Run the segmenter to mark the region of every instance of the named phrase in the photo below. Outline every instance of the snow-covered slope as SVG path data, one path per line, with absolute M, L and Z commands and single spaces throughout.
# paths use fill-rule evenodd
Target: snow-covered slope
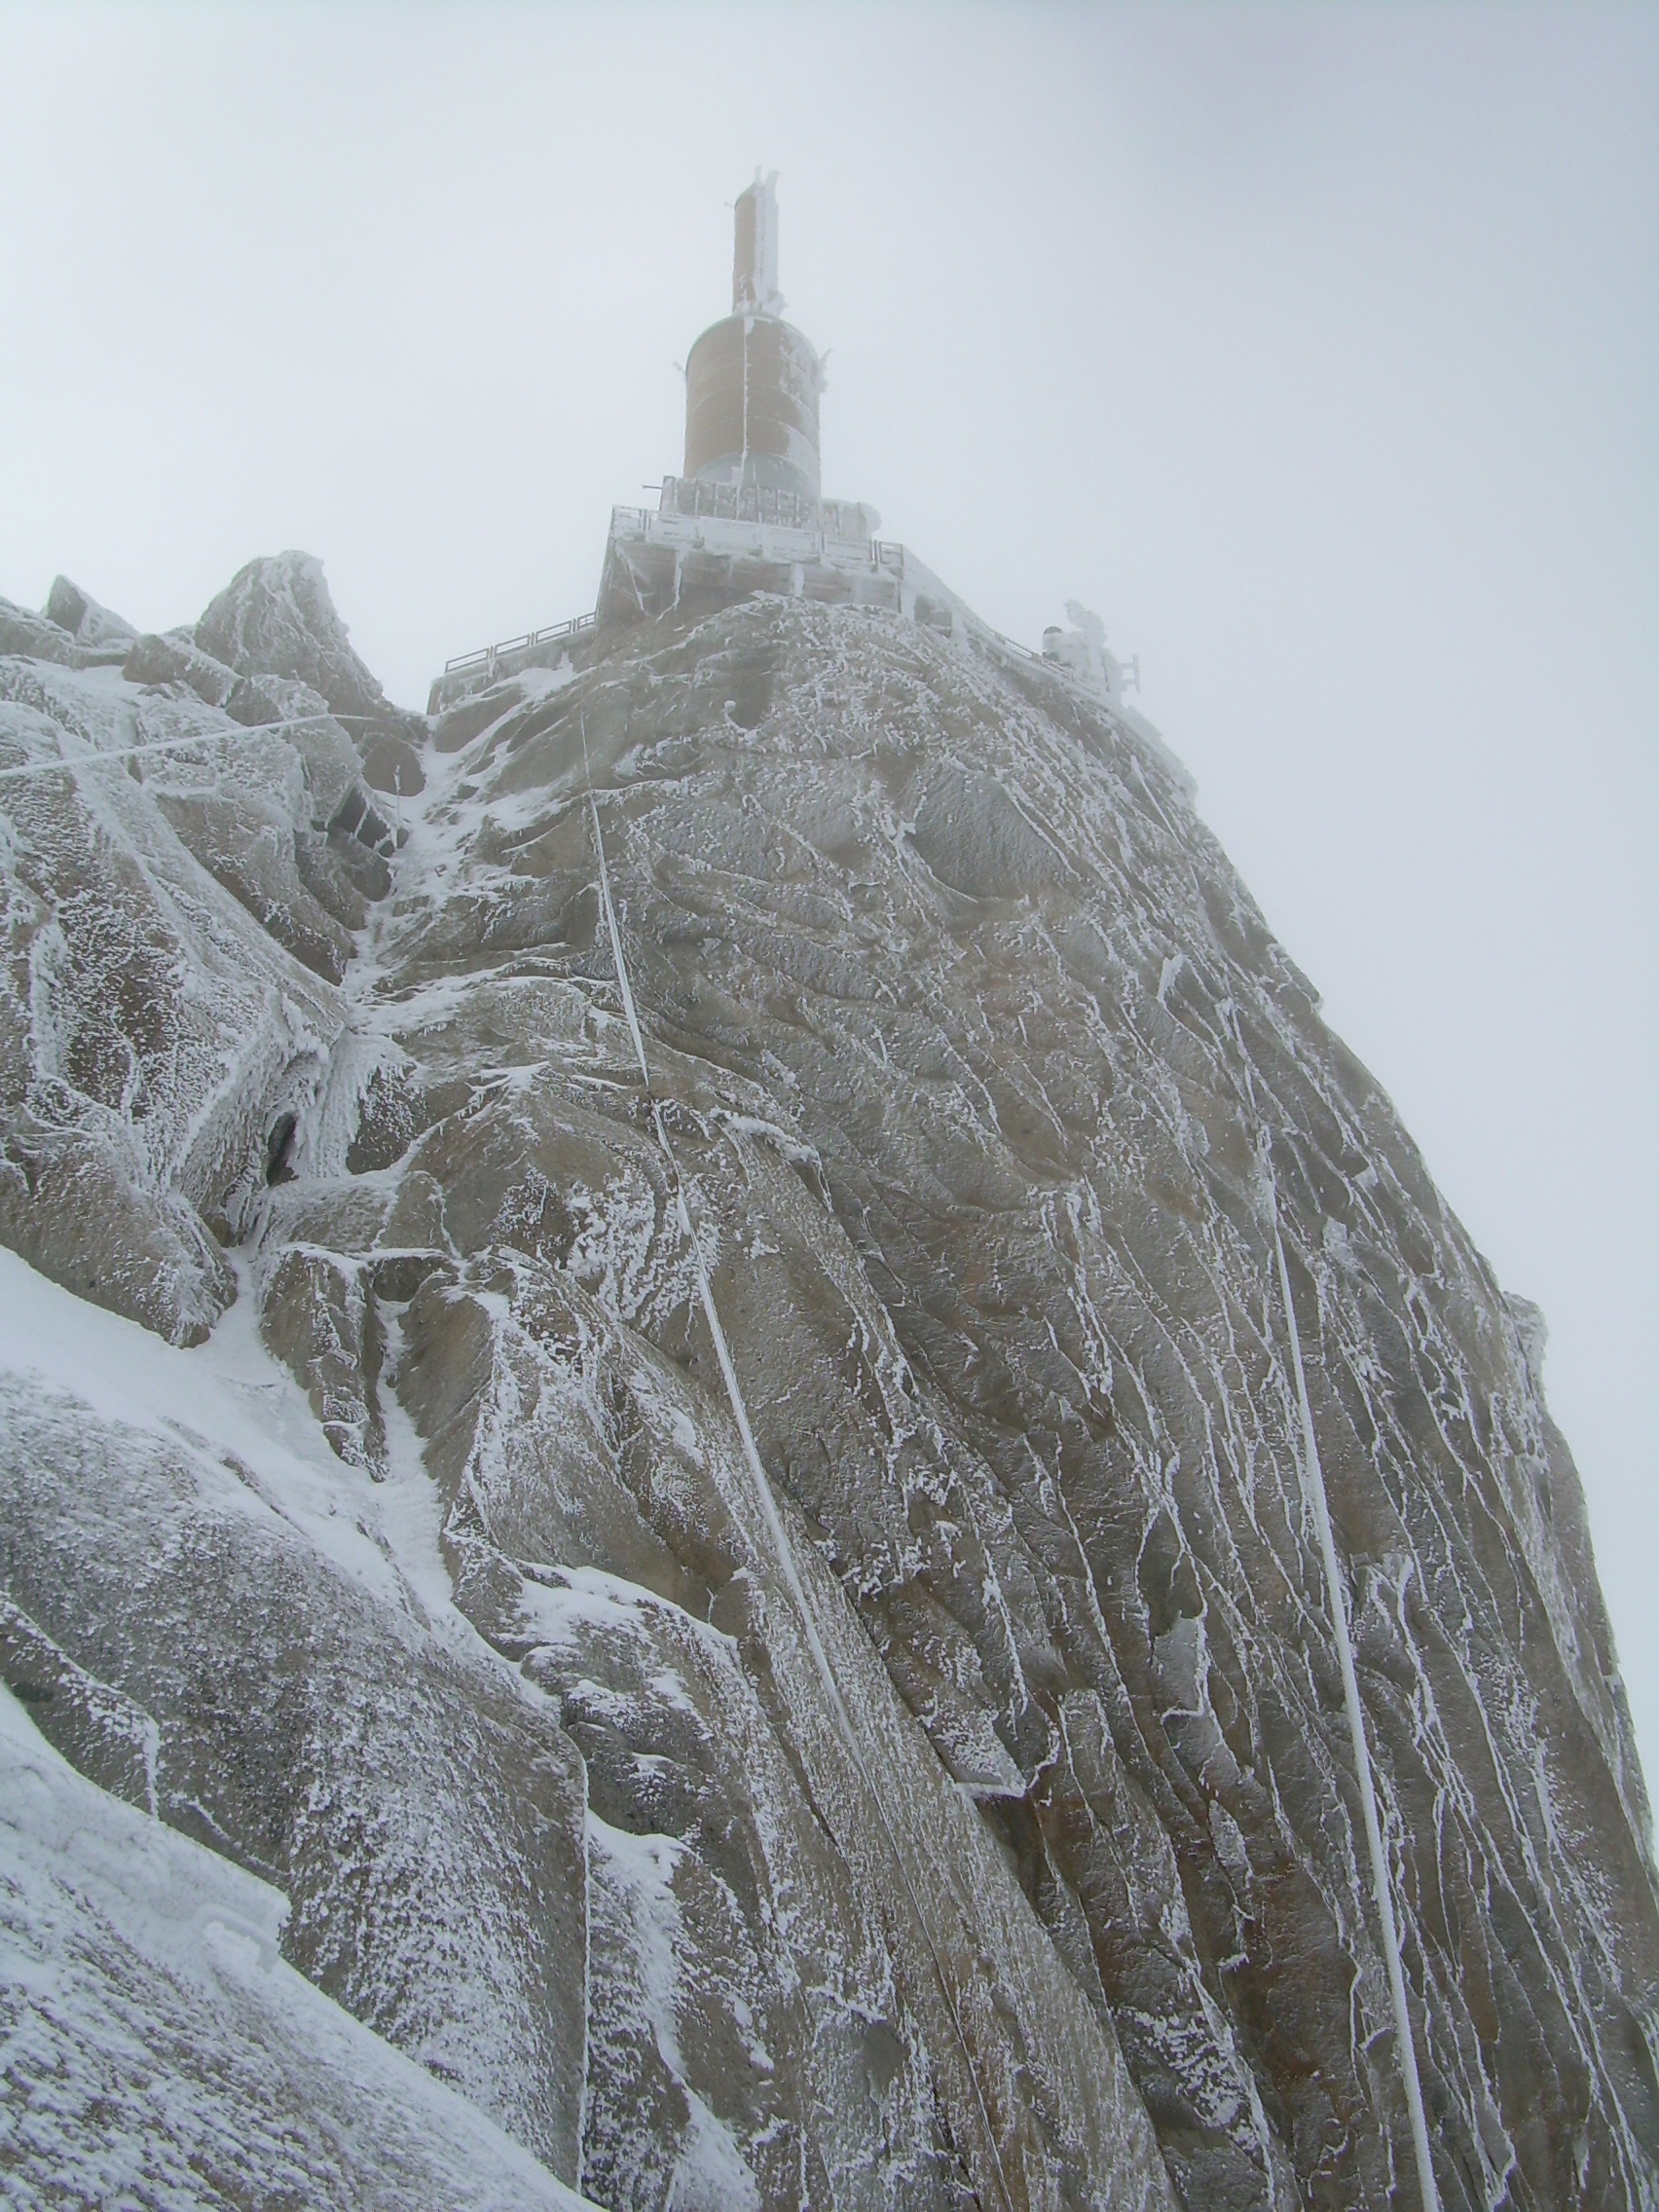
M 524 2212 L 531 2206 L 563 2212 L 583 2202 L 452 2089 L 355 2022 L 277 1955 L 286 1903 L 277 1891 L 84 1780 L 39 1736 L 17 1698 L 0 1690 L 0 2016 L 6 2090 L 0 2109 L 0 2166 L 7 2201 L 24 2212 L 75 2203 L 171 2212 L 300 2203 L 347 2212 Z
M 7 1262 L 0 1502 L 8 1670 L 55 1690 L 30 1711 L 83 1773 L 285 1892 L 282 1956 L 601 2205 L 1334 2207 L 1415 2202 L 1409 2134 L 1290 1351 L 1289 1282 L 1353 1634 L 1439 2190 L 1448 2207 L 1642 2206 L 1659 2193 L 1659 1923 L 1643 1799 L 1571 1463 L 1538 1390 L 1535 1315 L 1503 1297 L 1204 830 L 1163 748 L 1062 677 L 885 614 L 757 600 L 614 631 L 421 727 L 355 684 L 313 563 L 245 570 L 205 625 L 111 654 L 103 609 L 0 664 L 11 997 L 0 999 L 0 1235 L 63 1288 Z M 597 891 L 601 826 L 650 1079 L 642 1084 Z M 731 1351 L 729 1382 L 708 1328 L 688 1217 Z

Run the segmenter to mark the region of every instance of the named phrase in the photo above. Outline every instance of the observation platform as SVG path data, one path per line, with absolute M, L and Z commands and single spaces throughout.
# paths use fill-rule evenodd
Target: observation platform
M 427 712 L 436 714 L 503 678 L 536 667 L 555 668 L 593 633 L 655 619 L 671 611 L 711 612 L 756 594 L 875 608 L 904 615 L 946 635 L 961 636 L 976 623 L 952 592 L 902 544 L 875 537 L 880 516 L 864 502 L 819 499 L 785 491 L 669 477 L 662 483 L 657 508 L 612 507 L 595 610 L 457 657 L 432 683 Z
M 948 632 L 959 625 L 958 604 L 943 584 L 900 545 L 872 535 L 880 517 L 863 503 L 828 500 L 667 478 L 657 509 L 613 507 L 596 610 L 601 623 L 651 619 L 673 610 L 707 611 L 756 593 L 871 608 L 907 615 Z

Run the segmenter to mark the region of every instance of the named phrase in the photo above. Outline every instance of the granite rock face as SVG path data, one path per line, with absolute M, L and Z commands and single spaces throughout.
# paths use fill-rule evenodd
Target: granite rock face
M 244 570 L 187 643 L 232 682 L 303 685 L 350 722 L 237 717 L 195 661 L 0 660 L 8 762 L 201 731 L 203 744 L 1 784 L 14 940 L 1 1236 L 65 1290 L 51 1342 L 12 1357 L 0 1482 L 6 1676 L 51 1689 L 29 1711 L 82 1772 L 288 1894 L 283 1956 L 601 2205 L 1347 2207 L 1416 2203 L 1406 2118 L 1298 1417 L 1273 1230 L 1282 1235 L 1370 1729 L 1440 2193 L 1447 2207 L 1648 2206 L 1659 2192 L 1659 1919 L 1644 1800 L 1570 1456 L 1542 1401 L 1538 1317 L 1493 1282 L 1374 1083 L 1332 1036 L 1153 738 L 1059 675 L 886 614 L 759 600 L 596 634 L 568 664 L 395 726 L 302 556 Z M 364 831 L 375 742 L 396 740 L 404 841 Z M 642 1084 L 598 893 L 598 825 L 651 1076 Z M 77 1140 L 120 1198 L 55 1205 L 49 1174 L 86 1173 Z M 747 1450 L 701 1297 L 700 1255 L 755 1441 Z
M 106 1794 L 42 1743 L 17 1700 L 0 1692 L 0 2015 L 7 2023 L 3 2155 L 9 2203 L 23 2207 L 92 2201 L 165 2210 L 191 2204 L 335 2203 L 419 2212 L 478 2212 L 506 2203 L 550 2212 L 582 2202 L 456 2091 L 343 2013 L 276 1953 L 286 1906 L 281 1895 L 178 1832 Z M 179 2052 L 210 2053 L 212 2063 L 187 2075 Z
M 304 683 L 319 694 L 338 715 L 394 726 L 406 719 L 418 728 L 418 718 L 402 718 L 350 644 L 349 634 L 331 601 L 319 560 L 302 552 L 292 551 L 248 562 L 213 601 L 194 627 L 194 644 L 203 652 L 248 678 L 267 677 Z
M 178 1341 L 200 1341 L 232 1293 L 216 1236 L 236 1234 L 274 1161 L 268 1147 L 280 1124 L 292 1129 L 325 1082 L 348 1010 L 336 993 L 372 903 L 387 894 L 396 834 L 368 793 L 364 753 L 317 693 L 295 681 L 211 659 L 183 635 L 143 638 L 60 577 L 49 603 L 76 631 L 38 615 L 0 644 L 23 647 L 0 656 L 0 848 L 6 960 L 0 978 L 0 1236 L 55 1279 Z M 345 633 L 320 617 L 322 646 Z

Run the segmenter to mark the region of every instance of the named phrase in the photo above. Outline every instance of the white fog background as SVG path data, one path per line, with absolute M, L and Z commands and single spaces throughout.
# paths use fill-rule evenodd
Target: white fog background
M 355 644 L 397 700 L 418 706 L 446 656 L 592 606 L 608 512 L 680 462 L 684 350 L 729 301 L 730 202 L 759 163 L 781 170 L 782 279 L 792 315 L 831 357 L 824 416 L 827 493 L 864 498 L 989 621 L 1032 645 L 1072 596 L 1101 610 L 1117 649 L 1141 655 L 1146 711 L 1198 775 L 1200 806 L 1341 1032 L 1382 1082 L 1504 1287 L 1537 1300 L 1550 1322 L 1549 1398 L 1577 1455 L 1651 1784 L 1659 1784 L 1659 11 L 1650 5 L 672 6 L 22 6 L 0 4 L 0 594 L 38 607 L 58 569 L 144 628 L 191 620 L 245 559 L 295 545 L 319 554 Z

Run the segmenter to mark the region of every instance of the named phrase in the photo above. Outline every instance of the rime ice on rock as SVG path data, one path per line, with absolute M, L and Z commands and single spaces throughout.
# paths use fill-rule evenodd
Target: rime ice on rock
M 100 605 L 61 574 L 55 578 L 43 612 L 47 619 L 67 631 L 81 646 L 129 649 L 137 635 L 133 628 L 123 618 Z
M 1412 2202 L 1410 2137 L 1331 1593 L 1345 1605 L 1435 2173 L 1446 2206 L 1647 2209 L 1659 2196 L 1659 1925 L 1644 1795 L 1570 1456 L 1543 1403 L 1538 1317 L 1498 1287 L 1228 865 L 1088 611 L 1025 653 L 819 482 L 783 435 L 695 448 L 652 513 L 617 510 L 599 613 L 445 672 L 430 726 L 386 707 L 303 559 L 251 565 L 197 627 L 129 645 L 68 585 L 41 615 L 0 607 L 0 1232 L 62 1289 L 0 1253 L 0 1661 L 63 1756 L 161 1822 L 155 1867 L 173 1880 L 205 1846 L 289 1897 L 283 1955 L 356 2017 L 324 2039 L 380 2088 L 358 2116 L 294 2053 L 293 2024 L 324 2018 L 260 1951 L 252 2045 L 191 1952 L 150 1998 L 69 1932 L 50 1949 L 71 2027 L 25 2046 L 41 2127 L 92 2082 L 53 2149 L 83 2198 L 109 2185 L 104 2113 L 133 2109 L 112 2017 L 176 2112 L 219 2128 L 241 2197 L 424 2204 L 472 2141 L 478 2202 L 535 2202 L 500 2147 L 409 2088 L 413 2058 L 608 2212 L 804 2203 L 815 2212 L 1271 2212 Z M 769 183 L 741 207 L 734 321 L 782 324 Z M 55 1803 L 66 1778 L 0 1730 L 0 1759 Z M 383 2090 L 402 2080 L 411 2141 L 387 2141 Z M 315 2113 L 307 2166 L 271 2114 Z M 153 2146 L 169 2178 L 197 2166 L 160 2123 Z M 275 1942 L 271 1889 L 243 1911 Z
M 28 1705 L 0 1688 L 0 2016 L 8 2021 L 0 2145 L 10 2204 L 25 2207 L 88 2202 L 195 2212 L 239 2205 L 304 2202 L 313 2212 L 354 2212 L 394 2202 L 405 2212 L 581 2212 L 582 2201 L 462 2095 L 366 2029 L 277 1954 L 289 1900 L 172 1825 L 156 1825 L 78 1774 L 30 1725 Z
M 213 658 L 189 631 L 145 637 L 60 576 L 41 616 L 1 608 L 0 857 L 10 958 L 0 973 L 0 1236 L 65 1286 L 181 1342 L 204 1336 L 233 1292 L 215 1234 L 236 1233 L 262 1182 L 272 1128 L 313 1102 L 348 1012 L 336 995 L 372 904 L 388 890 L 395 808 L 372 793 L 373 747 L 405 744 L 397 712 L 352 656 L 314 560 L 290 555 L 243 570 L 204 631 L 233 660 Z M 343 696 L 377 700 L 376 717 L 342 725 L 325 698 L 290 672 L 308 667 Z
M 313 686 L 337 710 L 367 714 L 385 705 L 383 689 L 357 658 L 328 596 L 318 560 L 293 551 L 248 563 L 209 606 L 195 627 L 195 643 L 213 657 L 249 675 L 262 674 L 302 681 Z

